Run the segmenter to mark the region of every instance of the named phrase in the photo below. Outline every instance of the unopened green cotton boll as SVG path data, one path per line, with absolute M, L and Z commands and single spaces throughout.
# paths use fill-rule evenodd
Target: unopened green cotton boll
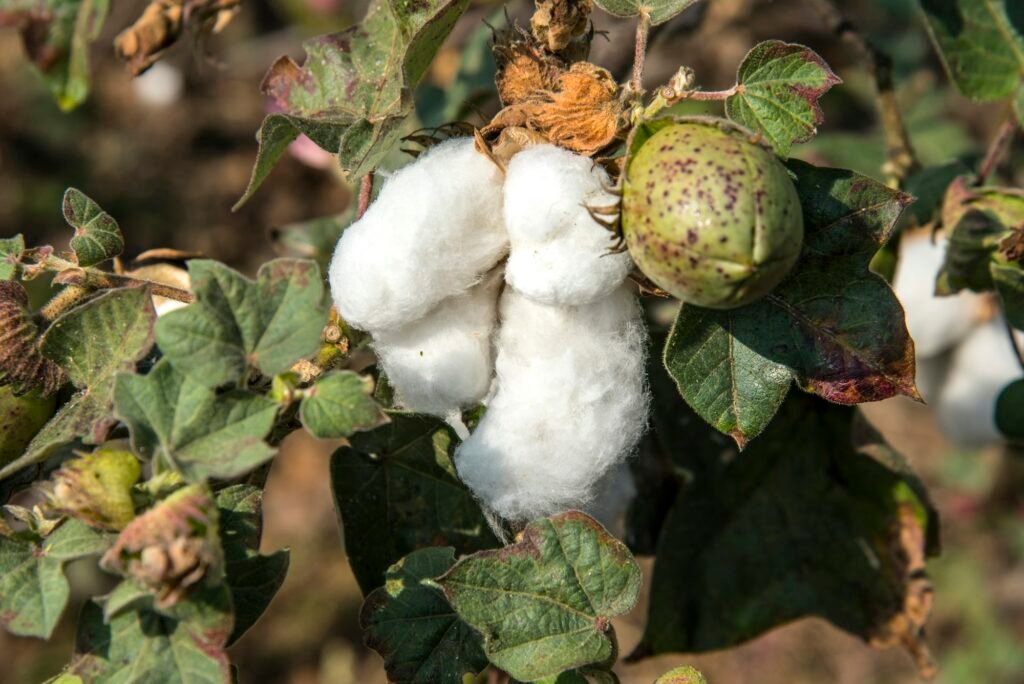
M 665 126 L 644 143 L 629 161 L 622 201 L 622 229 L 634 262 L 652 281 L 684 302 L 707 308 L 728 309 L 745 305 L 767 294 L 789 273 L 800 253 L 803 236 L 803 218 L 799 198 L 785 167 L 770 150 L 750 140 L 749 134 L 726 122 L 694 121 Z
M 372 332 L 395 329 L 425 316 L 447 298 L 467 291 L 508 252 L 508 238 L 501 218 L 503 173 L 492 161 L 475 150 L 472 138 L 458 138 L 439 144 L 390 177 L 364 216 L 345 230 L 337 246 L 329 268 L 331 292 L 339 314 L 352 326 Z

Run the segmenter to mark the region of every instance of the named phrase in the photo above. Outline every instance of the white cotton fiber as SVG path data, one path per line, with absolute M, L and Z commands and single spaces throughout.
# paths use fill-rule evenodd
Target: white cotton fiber
M 966 337 L 977 323 L 983 299 L 980 295 L 966 291 L 945 298 L 934 295 L 935 281 L 945 259 L 947 244 L 944 238 L 937 236 L 934 243 L 927 233 L 908 234 L 901 242 L 899 258 L 893 287 L 905 310 L 907 328 L 915 344 L 915 353 L 918 358 L 930 358 L 942 353 Z
M 627 285 L 622 285 L 607 297 L 591 304 L 569 307 L 540 304 L 507 287 L 500 302 L 500 329 L 496 345 L 496 390 L 478 427 L 456 452 L 456 466 L 461 478 L 490 509 L 509 520 L 525 520 L 591 504 L 604 475 L 632 453 L 645 427 L 649 400 L 645 384 L 646 333 L 639 306 Z
M 954 442 L 964 445 L 977 445 L 999 441 L 1003 439 L 995 424 L 995 403 L 999 394 L 1006 385 L 1024 375 L 1012 348 L 1003 320 L 998 318 L 977 327 L 955 351 L 947 381 L 940 392 L 937 404 L 937 416 L 943 432 Z
M 339 241 L 328 272 L 334 302 L 341 316 L 355 327 L 373 332 L 395 328 L 424 316 L 446 298 L 464 292 L 507 253 L 507 237 L 501 217 L 503 175 L 491 161 L 476 151 L 471 138 L 458 138 L 432 148 L 413 163 L 397 171 L 386 183 L 366 214 L 346 230 Z
M 497 317 L 497 298 L 501 283 L 501 269 L 497 269 L 466 293 L 447 298 L 424 317 L 395 329 L 374 333 L 374 347 L 390 383 L 394 386 L 399 404 L 408 410 L 433 414 L 443 417 L 460 408 L 477 404 L 488 393 L 493 375 L 492 335 Z
M 610 254 L 609 250 L 614 246 L 613 234 L 594 221 L 585 208 L 612 205 L 618 200 L 602 188 L 611 184 L 608 174 L 590 159 L 552 145 L 540 145 L 526 149 L 513 157 L 508 167 L 505 186 L 504 219 L 512 246 L 505 274 L 508 283 L 524 295 L 546 304 L 574 305 L 588 303 L 606 296 L 624 281 L 633 266 L 628 253 Z

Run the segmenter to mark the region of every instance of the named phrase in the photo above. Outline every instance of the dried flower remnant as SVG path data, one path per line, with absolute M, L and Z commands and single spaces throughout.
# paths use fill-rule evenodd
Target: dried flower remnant
M 531 28 L 536 39 L 552 52 L 558 52 L 567 48 L 574 39 L 579 38 L 585 34 L 589 25 L 589 18 L 593 8 L 593 0 L 537 0 L 536 9 L 531 19 Z

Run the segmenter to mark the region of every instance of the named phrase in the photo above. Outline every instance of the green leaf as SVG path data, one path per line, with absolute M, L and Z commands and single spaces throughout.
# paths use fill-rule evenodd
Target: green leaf
M 153 591 L 144 585 L 141 581 L 134 578 L 127 578 L 122 581 L 109 593 L 95 600 L 103 606 L 104 621 L 109 623 L 113 618 L 129 610 L 136 611 L 144 609 L 153 609 Z
M 303 43 L 307 58 L 302 68 L 285 55 L 271 67 L 263 82 L 263 90 L 282 111 L 267 116 L 258 134 L 260 149 L 250 182 L 236 208 L 253 195 L 290 143 L 302 132 L 325 150 L 337 154 L 342 170 L 351 178 L 357 178 L 374 169 L 401 135 L 401 125 L 414 109 L 412 94 L 438 49 L 468 5 L 468 0 L 425 0 L 419 3 L 403 3 L 390 0 L 373 0 L 362 23 L 339 33 L 316 37 Z
M 356 204 L 354 202 L 350 210 L 338 215 L 318 218 L 291 224 L 272 230 L 271 239 L 289 255 L 315 260 L 322 272 L 326 272 L 335 248 L 342 234 L 354 218 Z
M 819 55 L 805 46 L 770 40 L 758 44 L 746 55 L 739 68 L 737 76 L 738 92 L 725 101 L 725 111 L 729 118 L 754 131 L 761 131 L 780 156 L 787 157 L 793 144 L 811 140 L 825 117 L 817 101 L 832 87 L 842 82 Z
M 289 551 L 283 550 L 264 556 L 259 553 L 262 530 L 262 490 L 250 485 L 234 485 L 217 492 L 216 500 L 219 511 L 219 531 L 225 559 L 225 579 L 230 589 L 235 617 L 234 629 L 226 644 L 231 645 L 249 629 L 265 611 L 285 580 L 289 564 Z
M 34 541 L 0 536 L 0 623 L 13 634 L 49 639 L 69 599 L 69 585 L 63 573 L 63 566 L 66 561 L 101 553 L 109 547 L 113 538 L 95 530 L 76 520 L 67 520 L 44 540 Z
M 923 168 L 911 174 L 907 179 L 903 188 L 906 193 L 913 196 L 915 200 L 908 208 L 902 219 L 911 221 L 912 225 L 925 226 L 931 222 L 942 205 L 944 196 L 948 188 L 957 178 L 971 173 L 969 167 L 960 160 L 955 160 L 942 164 Z
M 89 87 L 88 53 L 90 44 L 98 38 L 108 11 L 109 0 L 7 0 L 0 9 L 0 25 L 11 25 L 20 27 L 25 50 L 43 76 L 61 109 L 69 111 L 85 100 Z
M 113 400 L 114 378 L 119 371 L 130 370 L 149 352 L 153 342 L 153 323 L 156 318 L 148 288 L 137 287 L 112 290 L 68 311 L 55 320 L 40 340 L 43 354 L 63 368 L 78 391 L 39 432 L 19 458 L 0 469 L 0 481 L 23 468 L 46 459 L 56 449 L 79 438 L 87 444 L 100 444 L 116 421 L 113 416 Z
M 482 551 L 460 559 L 451 570 L 437 580 L 460 617 L 483 635 L 488 660 L 517 679 L 529 681 L 551 676 L 572 668 L 594 665 L 610 670 L 616 650 L 611 619 L 630 610 L 636 602 L 641 582 L 641 570 L 627 549 L 594 520 L 576 510 L 528 523 L 518 543 L 498 550 Z
M 974 100 L 996 100 L 1008 97 L 1019 87 L 1024 70 L 1024 6 L 1016 0 L 919 0 L 931 37 L 951 79 L 961 93 Z
M 319 438 L 346 438 L 354 432 L 376 428 L 389 420 L 372 396 L 373 381 L 351 371 L 343 370 L 329 373 L 317 379 L 311 388 L 307 389 L 301 404 L 300 414 L 302 423 L 311 434 Z
M 706 310 L 684 304 L 665 348 L 665 365 L 689 405 L 712 426 L 735 439 L 741 448 L 768 425 L 793 380 L 804 390 L 834 402 L 848 404 L 881 400 L 901 393 L 916 398 L 913 343 L 906 329 L 902 307 L 885 281 L 867 269 L 872 255 L 886 242 L 909 197 L 868 178 L 847 170 L 818 168 L 792 159 L 788 164 L 794 175 L 804 214 L 805 232 L 803 251 L 791 274 L 771 294 L 749 305 L 728 311 Z
M 348 446 L 341 447 L 332 455 L 331 480 L 349 562 L 364 595 L 383 584 L 387 568 L 413 551 L 441 544 L 454 547 L 458 554 L 498 546 L 475 499 L 457 477 L 452 460 L 458 440 L 453 431 L 442 421 L 434 417 L 389 411 L 390 422 L 372 431 L 353 435 Z
M 449 570 L 455 562 L 454 549 L 449 548 L 428 548 L 415 551 L 388 569 L 384 586 L 377 588 L 366 597 L 360 613 L 360 626 L 364 630 L 366 645 L 378 652 L 384 659 L 389 681 L 398 684 L 461 684 L 467 675 L 474 676 L 488 665 L 480 636 L 458 617 L 440 590 L 432 581 Z
M 67 188 L 63 198 L 63 212 L 65 220 L 76 230 L 70 242 L 70 246 L 80 266 L 85 267 L 92 266 L 120 255 L 124 246 L 123 237 L 116 221 L 99 207 L 97 203 L 76 188 Z
M 25 249 L 24 237 L 20 234 L 10 238 L 0 239 L 0 280 L 12 280 L 18 275 L 18 266 L 22 255 Z
M 968 178 L 962 176 L 951 184 L 945 199 L 942 218 L 944 226 L 951 227 L 945 261 L 936 281 L 936 294 L 947 295 L 966 289 L 982 292 L 991 290 L 994 286 L 990 267 L 1002 241 L 1016 228 L 1024 225 L 1024 191 L 1011 188 L 973 188 L 968 185 Z
M 1024 269 L 1018 264 L 1009 264 L 994 262 L 990 266 L 991 275 L 996 290 L 1000 296 L 1003 311 L 1010 324 L 1019 330 L 1024 330 Z
M 650 16 L 651 25 L 656 26 L 666 22 L 696 3 L 699 0 L 597 0 L 596 4 L 611 15 L 622 18 L 628 18 L 638 16 L 642 9 Z
M 918 479 L 853 408 L 832 405 L 810 396 L 795 393 L 786 401 L 774 423 L 743 454 L 693 450 L 676 445 L 672 453 L 675 467 L 691 474 L 676 499 L 659 538 L 647 626 L 636 656 L 675 652 L 700 652 L 730 647 L 757 636 L 774 627 L 805 616 L 819 616 L 862 638 L 923 647 L 921 616 L 926 615 L 930 586 L 924 576 L 924 555 L 936 553 L 938 540 L 937 518 Z
M 88 603 L 80 615 L 73 659 L 68 668 L 69 673 L 82 676 L 88 682 L 126 684 L 171 684 L 178 681 L 193 684 L 228 684 L 231 680 L 229 661 L 224 649 L 232 627 L 230 596 L 222 585 L 178 603 L 170 616 L 145 609 L 135 612 L 123 612 L 105 623 L 102 608 L 95 602 Z
M 1008 439 L 1014 442 L 1024 442 L 1024 379 L 1018 379 L 1006 386 L 1001 392 L 997 398 L 995 410 L 995 421 L 998 428 Z
M 156 325 L 156 340 L 165 356 L 181 371 L 197 382 L 210 387 L 241 382 L 251 365 L 269 377 L 288 370 L 296 361 L 316 350 L 327 313 L 323 279 L 315 263 L 303 260 L 277 259 L 264 264 L 259 270 L 255 283 L 225 265 L 209 260 L 193 260 L 189 262 L 189 271 L 196 302 L 162 316 Z
M 691 666 L 682 666 L 671 670 L 660 676 L 655 682 L 655 684 L 707 684 L 707 681 L 701 673 Z
M 114 393 L 117 416 L 129 427 L 133 447 L 139 455 L 149 459 L 160 458 L 190 480 L 199 481 L 212 477 L 229 478 L 238 476 L 265 462 L 276 453 L 264 440 L 274 424 L 278 405 L 267 398 L 242 390 L 232 390 L 220 394 L 191 378 L 183 376 L 166 360 L 161 360 L 144 376 L 128 373 L 118 374 Z

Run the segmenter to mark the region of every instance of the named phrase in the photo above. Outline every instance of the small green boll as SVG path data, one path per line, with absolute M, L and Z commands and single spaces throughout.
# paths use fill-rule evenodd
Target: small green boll
M 772 152 L 751 140 L 751 134 L 725 121 L 697 120 L 667 125 L 642 144 L 629 163 L 622 199 L 622 226 L 627 246 L 637 266 L 657 285 L 687 303 L 707 308 L 728 309 L 743 306 L 767 294 L 789 273 L 800 253 L 803 236 L 803 217 L 799 199 L 788 172 Z
M 20 396 L 15 396 L 12 386 L 1 386 L 0 391 L 0 466 L 6 465 L 21 456 L 27 446 L 39 431 L 54 414 L 56 405 L 55 396 L 41 397 L 37 389 Z

